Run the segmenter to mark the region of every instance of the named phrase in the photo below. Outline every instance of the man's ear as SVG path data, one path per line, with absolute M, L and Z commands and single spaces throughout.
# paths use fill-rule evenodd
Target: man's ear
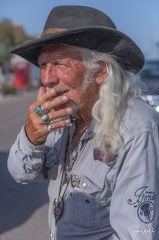
M 100 66 L 99 70 L 95 75 L 95 79 L 97 84 L 100 85 L 104 82 L 108 74 L 108 70 L 106 65 L 104 61 L 100 60 L 102 61 L 98 61 L 98 63 Z

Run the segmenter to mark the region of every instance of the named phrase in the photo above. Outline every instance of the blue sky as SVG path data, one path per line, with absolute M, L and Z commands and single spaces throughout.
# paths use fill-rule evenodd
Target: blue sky
M 32 35 L 40 35 L 42 31 L 47 17 L 52 8 L 59 5 L 84 5 L 94 7 L 106 13 L 114 22 L 118 29 L 126 34 L 134 40 L 144 53 L 148 57 L 159 57 L 159 46 L 157 49 L 156 43 L 159 42 L 159 0 L 29 0 L 25 1 L 21 0 L 1 0 L 0 13 L 0 21 L 4 18 L 10 19 L 13 23 L 18 24 L 22 24 L 26 32 Z

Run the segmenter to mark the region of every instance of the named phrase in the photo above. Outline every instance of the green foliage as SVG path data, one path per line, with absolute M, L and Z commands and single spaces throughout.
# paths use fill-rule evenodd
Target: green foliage
M 4 95 L 9 95 L 7 94 L 15 95 L 17 91 L 16 88 L 10 85 L 5 84 L 3 85 L 2 86 L 0 92 Z
M 33 39 L 33 37 L 29 36 L 24 30 L 22 26 L 18 25 L 14 25 L 10 20 L 6 19 L 5 19 L 1 21 L 0 22 L 0 65 L 2 65 L 4 61 L 5 61 L 11 58 L 10 51 L 13 48 L 28 41 Z
M 0 54 L 0 66 L 3 66 L 3 63 L 9 59 L 10 59 L 10 53 L 6 51 L 2 54 Z
M 11 21 L 7 19 L 5 19 L 0 22 L 0 43 L 3 43 L 5 46 L 10 47 L 14 47 L 20 44 L 22 44 L 27 41 L 32 39 L 34 38 L 30 36 L 26 33 L 21 25 L 13 25 Z

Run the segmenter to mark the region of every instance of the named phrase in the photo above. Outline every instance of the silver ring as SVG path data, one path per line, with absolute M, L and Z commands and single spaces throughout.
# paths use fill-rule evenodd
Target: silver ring
M 44 108 L 42 104 L 40 105 L 36 107 L 35 107 L 34 111 L 37 115 L 41 116 L 45 115 L 49 113 L 49 111 Z
M 46 129 L 47 133 L 51 133 L 53 130 L 53 129 L 50 123 L 46 124 Z

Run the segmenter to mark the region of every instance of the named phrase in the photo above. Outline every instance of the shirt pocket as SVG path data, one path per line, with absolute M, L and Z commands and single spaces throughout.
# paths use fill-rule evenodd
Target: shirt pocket
M 71 224 L 73 228 L 74 228 L 78 231 L 82 231 L 90 229 L 95 229 L 100 226 L 100 215 L 99 211 L 100 203 L 100 198 L 101 186 L 97 179 L 91 172 L 87 171 L 86 175 L 81 175 L 72 174 L 71 177 L 70 183 L 68 189 L 68 194 L 65 200 L 65 217 L 67 222 Z

